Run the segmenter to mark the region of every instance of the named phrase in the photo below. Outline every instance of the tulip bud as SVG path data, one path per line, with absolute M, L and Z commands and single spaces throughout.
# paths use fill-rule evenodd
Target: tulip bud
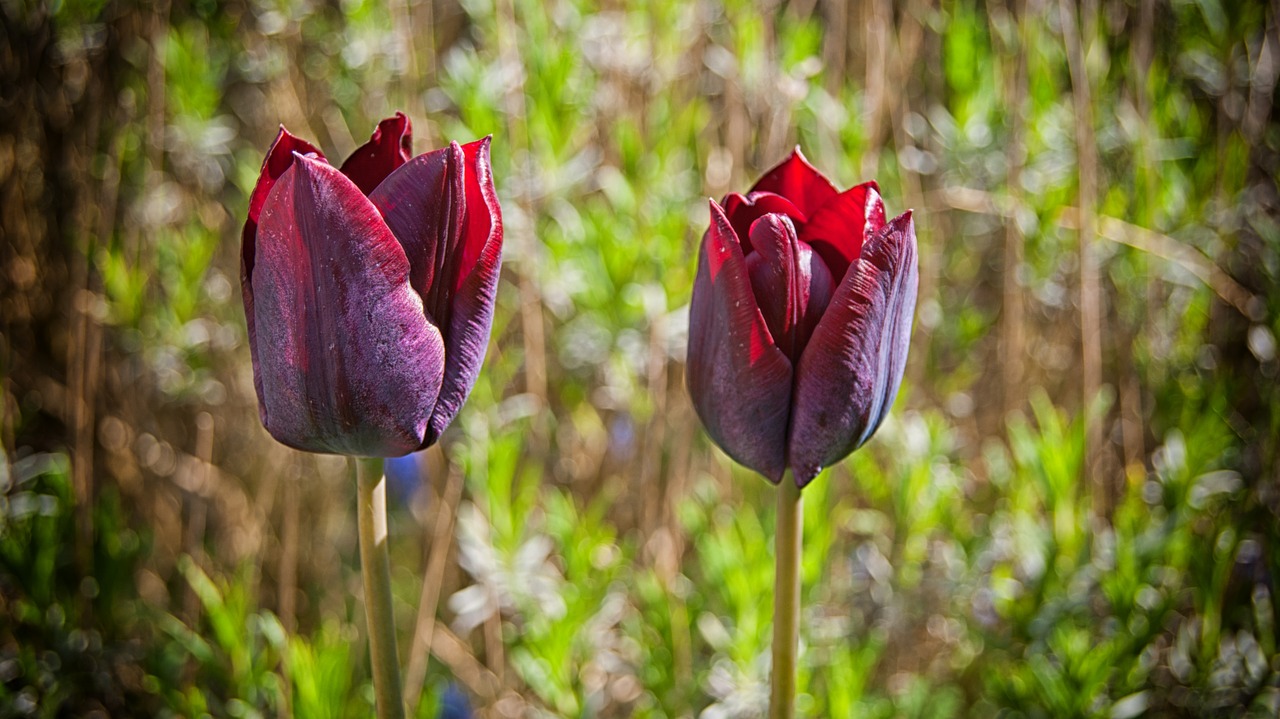
M 731 193 L 721 205 L 711 200 L 711 224 L 702 241 L 690 312 L 687 380 L 692 401 L 711 438 L 732 458 L 778 484 L 788 467 L 801 487 L 870 439 L 895 399 L 905 368 L 918 285 L 917 247 L 910 211 L 888 222 L 875 181 L 840 192 L 796 150 L 791 156 L 764 176 L 746 195 Z
M 242 236 L 242 287 L 260 416 L 266 429 L 280 442 L 306 451 L 365 456 L 399 456 L 432 445 L 456 415 L 478 375 L 488 342 L 503 239 L 501 216 L 490 167 L 488 138 L 411 157 L 411 124 L 403 114 L 382 121 L 369 140 L 338 169 L 329 164 L 318 150 L 282 127 L 263 164 Z

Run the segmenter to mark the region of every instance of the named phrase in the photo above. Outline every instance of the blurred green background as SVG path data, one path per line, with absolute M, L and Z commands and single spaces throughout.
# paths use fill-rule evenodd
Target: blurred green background
M 743 189 L 796 144 L 841 187 L 878 178 L 891 216 L 914 207 L 921 250 L 921 293 L 907 378 L 896 408 L 873 442 L 807 488 L 800 714 L 806 717 L 1200 717 L 1280 715 L 1276 580 L 1280 575 L 1280 292 L 1280 126 L 1274 115 L 1280 66 L 1280 4 L 1223 0 L 971 0 L 593 3 L 588 0 L 153 0 L 0 0 L 0 439 L 0 717 L 369 717 L 371 710 L 349 467 L 338 458 L 297 454 L 272 442 L 258 422 L 239 294 L 238 253 L 248 194 L 279 122 L 339 161 L 397 108 L 412 117 L 417 152 L 493 133 L 493 162 L 507 230 L 504 273 L 485 371 L 455 425 L 397 487 L 391 537 L 399 639 L 416 716 L 430 717 L 448 683 L 463 688 L 482 717 L 762 717 L 771 612 L 772 488 L 710 446 L 683 390 L 687 307 L 708 198 Z

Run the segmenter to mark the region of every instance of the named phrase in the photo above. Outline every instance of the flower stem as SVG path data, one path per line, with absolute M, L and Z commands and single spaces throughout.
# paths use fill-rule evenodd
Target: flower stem
M 387 540 L 386 489 L 382 458 L 356 458 L 358 498 L 358 530 L 367 623 L 378 719 L 403 719 L 405 715 L 393 617 Z
M 769 719 L 793 719 L 795 715 L 795 704 L 801 585 L 800 572 L 803 520 L 801 491 L 792 477 L 785 476 L 777 489 L 775 552 L 776 573 L 774 597 L 775 602 L 773 632 L 771 689 Z

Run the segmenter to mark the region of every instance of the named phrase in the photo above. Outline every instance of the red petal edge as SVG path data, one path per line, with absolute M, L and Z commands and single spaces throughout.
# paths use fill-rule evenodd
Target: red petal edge
M 837 195 L 838 191 L 832 183 L 809 163 L 797 145 L 787 158 L 763 175 L 759 181 L 751 188 L 751 192 L 771 192 L 787 198 L 807 216 L 811 217 L 814 212 L 824 204 Z
M 410 120 L 402 112 L 397 112 L 393 117 L 382 120 L 372 134 L 369 141 L 355 150 L 340 168 L 342 173 L 348 176 L 365 195 L 369 194 L 389 175 L 412 158 L 412 130 Z
M 449 322 L 445 336 L 446 349 L 444 382 L 434 411 L 428 425 L 424 447 L 435 442 L 457 415 L 478 378 L 487 350 L 491 329 L 498 279 L 500 275 L 503 234 L 501 211 L 493 180 L 490 159 L 491 136 L 461 146 L 464 158 L 465 214 L 461 236 L 461 255 L 457 273 L 457 284 L 452 295 Z
M 761 474 L 774 484 L 780 482 L 786 467 L 785 446 L 791 396 L 792 364 L 775 345 L 754 298 L 741 245 L 721 207 L 711 200 L 711 223 L 703 238 L 690 309 L 687 384 L 691 400 L 710 437 L 734 460 Z
M 311 144 L 292 135 L 282 124 L 265 157 L 258 180 L 250 196 L 248 214 L 242 233 L 241 270 L 242 295 L 246 314 L 246 324 L 254 375 L 255 391 L 259 399 L 260 419 L 266 424 L 262 401 L 263 396 L 258 366 L 258 357 L 254 311 L 254 301 L 251 281 L 256 257 L 256 241 L 258 222 L 264 205 L 272 188 L 280 176 L 293 165 L 295 153 L 303 155 L 312 154 L 323 161 L 324 155 Z

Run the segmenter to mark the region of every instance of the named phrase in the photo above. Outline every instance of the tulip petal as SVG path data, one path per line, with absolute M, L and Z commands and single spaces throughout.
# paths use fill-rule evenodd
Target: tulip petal
M 694 406 L 712 439 L 734 460 L 764 475 L 776 485 L 786 469 L 785 448 L 790 403 L 792 364 L 775 344 L 754 297 L 742 248 L 723 210 L 712 200 L 711 223 L 703 239 L 691 303 L 686 383 Z
M 784 215 L 770 213 L 758 219 L 751 228 L 751 236 L 755 249 L 745 259 L 756 302 L 776 345 L 793 361 L 797 360 L 831 298 L 833 282 L 827 267 L 809 246 L 799 241 L 790 219 Z
M 810 164 L 797 146 L 787 158 L 768 172 L 751 188 L 751 192 L 771 192 L 782 196 L 789 200 L 807 216 L 811 216 L 819 208 L 837 195 L 838 191 L 830 181 Z
M 819 208 L 801 229 L 800 239 L 809 244 L 821 255 L 835 277 L 843 277 L 849 266 L 860 253 L 863 242 L 885 225 L 885 210 L 876 182 L 870 181 L 843 192 Z
M 794 348 L 795 334 L 807 296 L 808 283 L 800 275 L 804 271 L 799 262 L 799 246 L 794 227 L 787 217 L 776 214 L 769 214 L 757 220 L 750 232 L 755 248 L 745 259 L 756 304 L 776 345 L 790 358 Z
M 752 225 L 758 219 L 768 213 L 776 213 L 788 216 L 796 223 L 805 223 L 806 217 L 789 199 L 770 192 L 753 192 L 745 196 L 738 193 L 731 193 L 726 196 L 723 207 L 726 215 L 739 239 L 744 255 L 749 255 L 753 249 L 749 236 Z
M 399 243 L 370 202 L 347 177 L 326 163 L 298 155 L 292 167 L 279 177 L 264 205 L 257 234 L 257 263 L 252 272 L 261 378 L 260 403 L 266 428 L 281 442 L 303 450 L 365 456 L 399 456 L 419 448 L 442 381 L 444 357 L 443 341 L 437 329 L 426 320 L 420 299 L 409 283 L 409 264 Z
M 411 283 L 422 299 L 427 315 L 437 327 L 446 328 L 449 322 L 450 298 L 454 284 L 465 214 L 464 159 L 462 149 L 454 143 L 447 147 L 415 157 L 390 175 L 370 194 L 369 199 L 382 215 L 387 225 L 401 244 L 411 266 L 410 277 Z
M 452 294 L 452 306 L 445 338 L 445 375 L 438 401 L 429 423 L 424 446 L 434 443 L 457 415 L 478 378 L 488 346 L 501 263 L 503 228 L 500 207 L 493 181 L 489 155 L 490 137 L 464 145 L 466 211 L 463 224 L 461 258 L 456 289 Z
M 422 297 L 429 317 L 443 332 L 446 347 L 444 381 L 423 445 L 434 443 L 460 410 L 480 371 L 487 348 L 500 267 L 503 232 L 500 209 L 494 185 L 489 157 L 490 137 L 462 146 L 456 144 L 415 158 L 388 177 L 369 197 L 403 246 L 410 261 L 412 284 Z
M 909 212 L 893 220 L 867 241 L 859 257 L 851 266 L 813 334 L 798 364 L 791 427 L 788 442 L 788 459 L 798 484 L 803 487 L 825 468 L 855 450 L 871 437 L 894 402 L 905 368 L 919 279 L 914 227 Z
M 397 112 L 395 116 L 381 121 L 368 142 L 356 149 L 341 167 L 341 172 L 349 177 L 364 194 L 368 195 L 389 175 L 412 157 L 412 132 L 410 120 L 403 113 Z
M 243 300 L 246 313 L 246 322 L 256 393 L 261 398 L 262 392 L 257 351 L 253 288 L 250 280 L 254 269 L 258 222 L 264 205 L 271 190 L 280 176 L 293 165 L 295 153 L 304 155 L 311 154 L 322 160 L 324 156 L 311 144 L 292 135 L 281 125 L 278 133 L 264 159 L 259 178 L 250 197 L 248 216 L 242 232 L 241 279 Z M 260 417 L 264 423 L 263 404 L 259 403 Z

